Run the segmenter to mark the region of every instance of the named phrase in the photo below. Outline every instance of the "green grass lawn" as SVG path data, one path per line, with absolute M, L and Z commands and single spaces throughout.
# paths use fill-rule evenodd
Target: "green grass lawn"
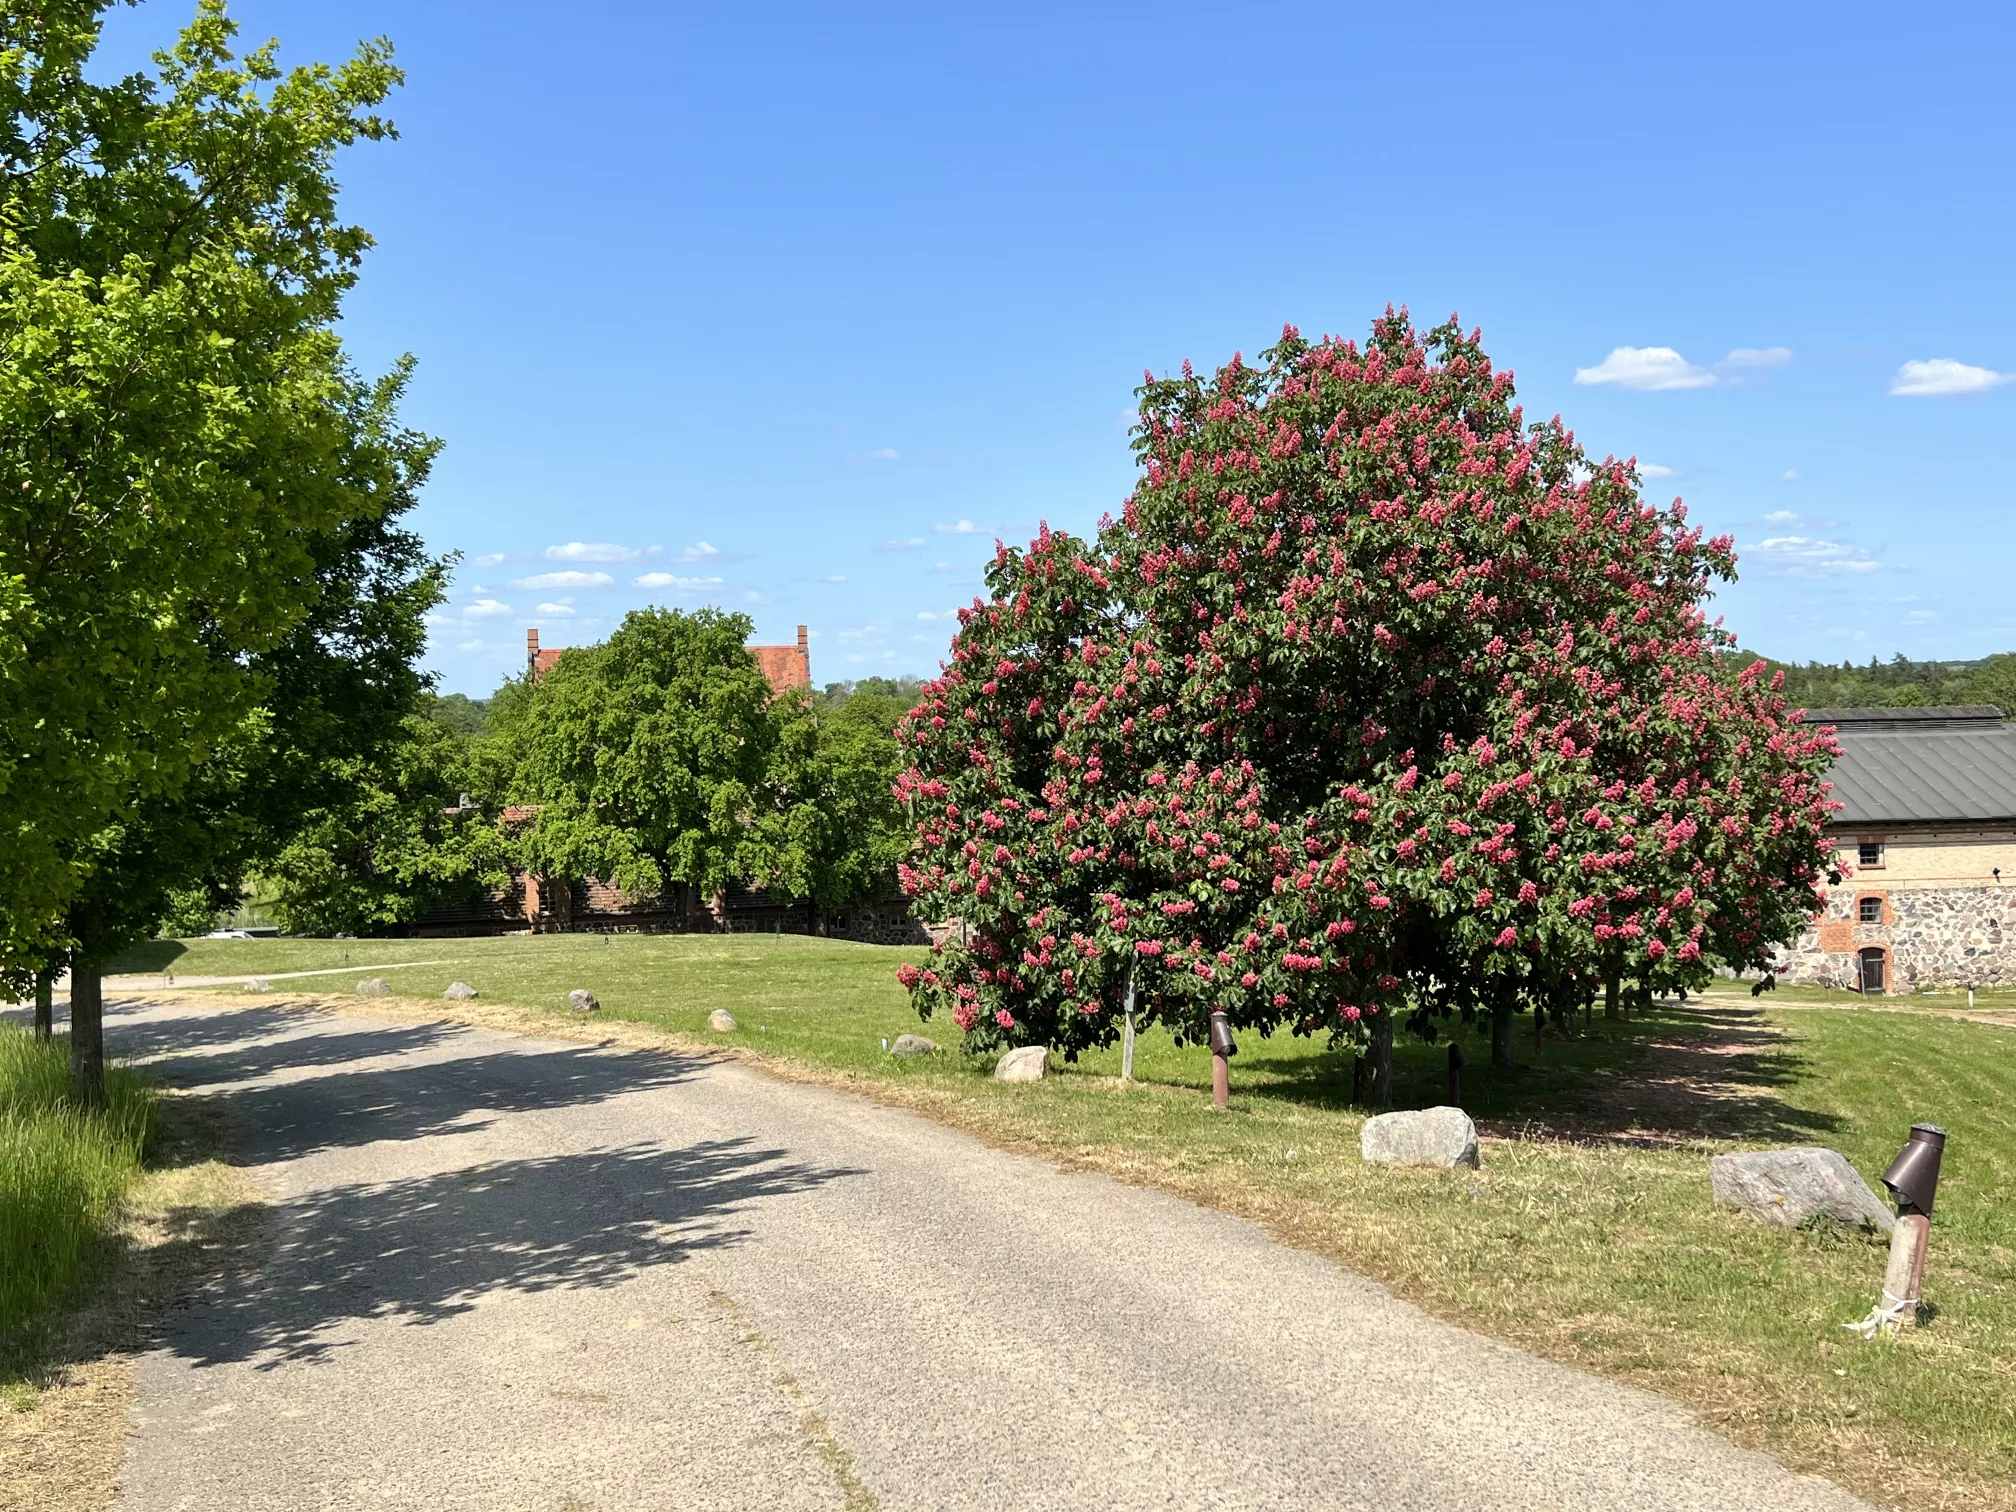
M 1466 1035 L 1465 1102 L 1487 1133 L 1482 1172 L 1449 1174 L 1366 1168 L 1357 1156 L 1361 1111 L 1350 1107 L 1352 1055 L 1288 1037 L 1242 1036 L 1229 1116 L 1208 1108 L 1208 1057 L 1152 1031 L 1141 1038 L 1134 1087 L 1118 1081 L 1118 1051 L 1092 1055 L 1037 1086 L 1004 1087 L 957 1053 L 901 1062 L 883 1053 L 882 1040 L 919 1027 L 952 1045 L 951 1025 L 918 1025 L 893 977 L 896 965 L 923 953 L 784 936 L 548 936 L 456 941 L 202 941 L 154 944 L 122 966 L 189 976 L 354 968 L 418 999 L 466 979 L 490 1001 L 551 1013 L 560 1032 L 583 1032 L 564 1004 L 571 987 L 594 990 L 608 1019 L 632 1020 L 685 1041 L 733 1045 L 799 1074 L 847 1083 L 1003 1143 L 1167 1188 L 1265 1222 L 1280 1236 L 1382 1280 L 1435 1313 L 1686 1401 L 1740 1440 L 1902 1506 L 2016 1508 L 2016 1029 L 1948 1019 L 1731 996 L 1549 1040 L 1537 1054 L 1522 1034 L 1518 1073 L 1493 1076 L 1482 1039 Z M 1744 1145 L 1810 1143 L 1836 1147 L 1873 1181 L 1917 1119 L 1937 1120 L 1951 1132 L 1925 1289 L 1929 1326 L 1868 1345 L 1841 1329 L 1873 1303 L 1885 1263 L 1881 1239 L 1825 1230 L 1770 1230 L 1711 1203 L 1708 1155 Z M 1444 1046 L 1396 1046 L 1399 1105 L 1443 1101 Z M 356 982 L 341 976 L 275 983 L 276 991 L 347 992 Z M 704 1018 L 720 1007 L 739 1020 L 733 1035 L 710 1035 Z

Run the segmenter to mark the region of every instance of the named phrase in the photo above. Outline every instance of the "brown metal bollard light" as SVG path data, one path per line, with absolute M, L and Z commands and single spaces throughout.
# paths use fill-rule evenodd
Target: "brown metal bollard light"
M 1462 1071 L 1466 1063 L 1459 1046 L 1452 1040 L 1449 1049 L 1447 1061 L 1447 1102 L 1449 1106 L 1460 1108 L 1462 1104 Z
M 1209 1046 L 1212 1054 L 1213 1082 L 1213 1101 L 1216 1108 L 1223 1110 L 1229 1107 L 1229 1059 L 1237 1050 L 1226 1013 L 1222 1009 L 1213 1011 L 1209 1016 Z
M 1881 1299 L 1865 1320 L 1844 1326 L 1870 1339 L 1878 1332 L 1893 1332 L 1916 1321 L 1929 1239 L 1929 1225 L 1937 1190 L 1946 1132 L 1934 1124 L 1913 1124 L 1907 1142 L 1881 1178 L 1898 1205 Z

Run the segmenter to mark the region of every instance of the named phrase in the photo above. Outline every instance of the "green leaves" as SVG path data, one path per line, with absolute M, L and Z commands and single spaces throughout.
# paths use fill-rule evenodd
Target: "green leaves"
M 370 237 L 336 215 L 335 151 L 389 130 L 374 111 L 399 80 L 382 43 L 340 67 L 280 72 L 269 49 L 233 57 L 234 23 L 209 0 L 154 75 L 97 83 L 89 66 L 104 3 L 57 0 L 0 16 L 0 827 L 10 863 L 0 871 L 0 971 L 46 955 L 88 922 L 93 931 L 135 929 L 137 913 L 254 848 L 279 843 L 304 804 L 339 786 L 329 763 L 383 743 L 415 696 L 420 615 L 438 592 L 438 575 L 391 522 L 412 504 L 436 445 L 397 423 L 407 366 L 369 382 L 350 369 L 333 326 Z

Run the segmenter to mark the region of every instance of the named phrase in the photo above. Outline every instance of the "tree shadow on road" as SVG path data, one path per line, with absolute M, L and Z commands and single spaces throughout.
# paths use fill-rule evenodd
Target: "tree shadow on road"
M 308 1007 L 179 1008 L 164 1015 L 143 999 L 107 1006 L 108 1049 L 171 1086 L 202 1086 L 244 1130 L 237 1156 L 246 1165 L 289 1160 L 325 1150 L 480 1129 L 495 1115 L 562 1110 L 677 1084 L 704 1069 L 703 1060 L 668 1053 L 615 1050 L 508 1036 L 443 1021 L 365 1025 Z
M 643 1143 L 612 1150 L 485 1164 L 409 1180 L 342 1186 L 278 1208 L 271 1252 L 250 1277 L 177 1318 L 167 1347 L 202 1366 L 254 1360 L 260 1370 L 322 1357 L 347 1345 L 346 1321 L 391 1317 L 416 1325 L 432 1324 L 471 1311 L 486 1294 L 612 1287 L 647 1269 L 741 1242 L 749 1232 L 734 1223 L 736 1212 L 756 1200 L 808 1190 L 860 1171 L 812 1166 L 742 1138 L 704 1141 L 678 1149 Z

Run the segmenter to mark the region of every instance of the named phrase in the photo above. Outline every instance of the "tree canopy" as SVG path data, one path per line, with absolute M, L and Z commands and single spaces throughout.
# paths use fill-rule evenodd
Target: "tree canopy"
M 1142 1013 L 1198 1040 L 1213 1008 L 1242 1026 L 1357 1036 L 1404 1013 L 1423 1029 L 1444 1013 L 1486 1014 L 1504 1029 L 1517 1008 L 1565 1007 L 1607 975 L 1698 981 L 1713 958 L 1753 966 L 1807 917 L 1828 858 L 1822 785 L 1831 742 L 1799 725 L 1765 678 L 1724 676 L 1714 660 L 1727 641 L 1700 608 L 1713 580 L 1734 575 L 1732 547 L 1641 501 L 1630 462 L 1592 463 L 1558 420 L 1527 425 L 1506 374 L 1453 321 L 1423 336 L 1390 311 L 1366 344 L 1285 334 L 1257 367 L 1235 358 L 1212 377 L 1149 378 L 1141 391 L 1138 486 L 1092 544 L 1046 530 L 1025 550 L 998 549 L 985 598 L 963 612 L 950 663 L 902 725 L 919 845 L 904 882 L 934 916 L 964 918 L 970 938 L 904 975 L 922 1012 L 949 1011 L 974 1043 L 1049 1042 L 1067 1052 L 1109 1041 L 1130 979 Z
M 0 874 L 0 970 L 17 975 L 66 951 L 76 972 L 72 1042 L 92 1083 L 94 961 L 159 915 L 171 891 L 211 883 L 283 838 L 342 756 L 381 746 L 418 694 L 419 618 L 439 594 L 439 571 L 397 523 L 425 478 L 436 444 L 398 422 L 406 365 L 373 382 L 350 367 L 334 327 L 371 238 L 337 214 L 333 159 L 340 147 L 393 134 L 376 110 L 401 78 L 381 41 L 341 65 L 280 69 L 271 43 L 240 55 L 221 0 L 207 0 L 152 71 L 101 84 L 90 69 L 107 0 L 59 0 L 0 18 L 0 821 L 10 863 Z

